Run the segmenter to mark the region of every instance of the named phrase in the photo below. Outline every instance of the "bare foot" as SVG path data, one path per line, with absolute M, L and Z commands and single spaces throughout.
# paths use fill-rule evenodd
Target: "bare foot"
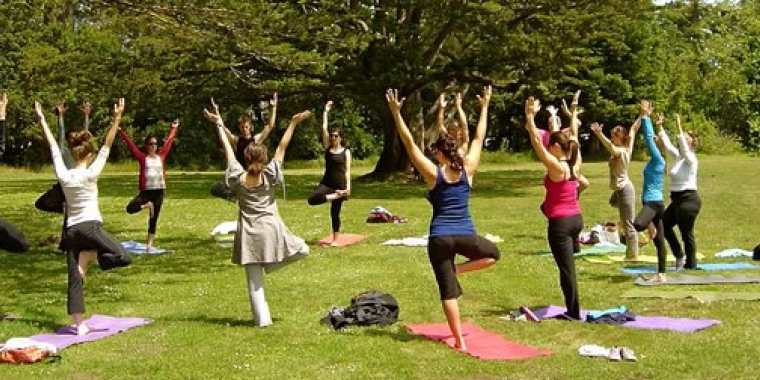
M 85 324 L 83 323 L 77 326 L 76 327 L 76 333 L 78 336 L 82 336 L 87 335 L 90 331 L 89 327 Z
M 648 280 L 648 282 L 653 283 L 666 283 L 667 281 L 667 277 L 665 273 L 656 273 L 652 278 Z

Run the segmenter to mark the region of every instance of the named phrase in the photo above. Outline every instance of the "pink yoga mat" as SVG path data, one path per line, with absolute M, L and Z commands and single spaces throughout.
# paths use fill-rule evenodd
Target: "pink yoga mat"
M 152 320 L 143 318 L 124 318 L 99 315 L 92 315 L 92 317 L 84 322 L 90 329 L 90 333 L 83 336 L 76 335 L 75 329 L 71 326 L 65 326 L 58 329 L 55 334 L 48 334 L 36 335 L 28 338 L 36 341 L 49 343 L 55 346 L 60 350 L 74 344 L 89 342 L 107 337 L 132 328 L 152 323 Z
M 486 331 L 479 327 L 473 324 L 466 323 L 462 325 L 463 334 L 467 350 L 462 352 L 483 360 L 518 360 L 547 355 L 551 355 L 551 351 L 547 350 L 541 350 L 506 340 L 502 336 Z M 419 324 L 405 326 L 412 334 L 422 336 L 435 341 L 440 341 L 448 345 L 449 347 L 454 348 L 454 339 L 447 324 Z
M 355 244 L 360 242 L 367 238 L 369 235 L 343 233 L 342 233 L 338 235 L 338 238 L 335 245 L 338 247 L 343 247 Z M 317 245 L 324 246 L 330 246 L 332 239 L 332 234 L 318 241 Z
M 622 324 L 619 326 L 641 329 L 649 329 L 666 330 L 680 332 L 693 332 L 707 328 L 722 322 L 718 320 L 706 319 L 676 318 L 656 316 L 646 316 L 636 315 L 636 320 Z M 566 308 L 552 305 L 534 312 L 540 319 L 544 319 L 555 318 L 566 312 Z M 581 319 L 585 321 L 588 310 L 581 310 Z

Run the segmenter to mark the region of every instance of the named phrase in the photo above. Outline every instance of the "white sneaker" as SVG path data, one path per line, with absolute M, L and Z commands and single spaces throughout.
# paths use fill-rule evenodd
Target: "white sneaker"
M 636 362 L 637 358 L 634 351 L 632 349 L 625 347 L 621 347 L 620 349 L 620 353 L 622 357 L 623 360 Z
M 610 349 L 601 346 L 595 345 L 582 345 L 578 350 L 579 355 L 587 357 L 601 357 L 608 358 L 610 354 Z
M 621 355 L 621 349 L 617 347 L 612 347 L 609 352 L 608 360 L 613 361 L 620 361 L 622 360 Z

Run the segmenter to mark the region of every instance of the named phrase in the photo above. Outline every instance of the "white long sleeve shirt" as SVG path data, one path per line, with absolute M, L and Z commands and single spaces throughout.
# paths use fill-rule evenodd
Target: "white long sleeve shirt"
M 670 182 L 670 190 L 674 191 L 697 190 L 697 183 L 698 161 L 695 154 L 691 150 L 685 135 L 681 134 L 677 135 L 679 148 L 674 147 L 665 131 L 662 130 L 659 135 L 663 142 L 668 152 L 673 156 L 675 161 L 669 170 Z
M 97 180 L 104 167 L 110 152 L 110 148 L 104 146 L 100 150 L 96 158 L 88 168 L 84 169 L 67 169 L 62 158 L 60 149 L 56 146 L 51 148 L 51 152 L 56 175 L 63 189 L 64 194 L 66 198 L 67 212 L 67 226 L 70 227 L 83 222 L 92 221 L 98 221 L 102 222 L 102 217 L 99 209 Z

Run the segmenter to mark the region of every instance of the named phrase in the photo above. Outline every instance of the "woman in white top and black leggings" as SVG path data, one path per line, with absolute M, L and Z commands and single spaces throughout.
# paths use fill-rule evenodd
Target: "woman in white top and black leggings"
M 96 146 L 89 131 L 73 132 L 69 137 L 68 145 L 76 164 L 73 169 L 67 169 L 63 161 L 60 149 L 45 120 L 44 114 L 39 103 L 35 102 L 35 110 L 41 124 L 45 138 L 49 145 L 56 175 L 65 195 L 67 216 L 66 223 L 66 235 L 69 251 L 67 255 L 68 269 L 68 314 L 72 316 L 77 335 L 86 335 L 90 330 L 84 323 L 82 317 L 85 311 L 83 290 L 84 278 L 88 264 L 92 261 L 97 260 L 102 270 L 107 270 L 128 265 L 132 262 L 125 249 L 109 234 L 102 229 L 102 217 L 99 209 L 97 180 L 106 162 L 119 125 L 125 102 L 122 97 L 114 107 L 113 120 L 102 147 L 95 158 Z
M 676 260 L 676 269 L 697 269 L 696 252 L 696 246 L 694 234 L 694 225 L 701 208 L 701 200 L 697 191 L 697 181 L 698 161 L 694 152 L 698 144 L 698 139 L 693 132 L 684 133 L 680 120 L 680 116 L 676 114 L 676 119 L 678 131 L 678 149 L 671 143 L 666 132 L 662 128 L 659 132 L 660 137 L 667 150 L 674 158 L 674 163 L 669 171 L 670 180 L 671 202 L 664 212 L 663 221 L 664 235 Z M 680 230 L 683 240 L 683 249 L 674 231 L 676 224 Z

